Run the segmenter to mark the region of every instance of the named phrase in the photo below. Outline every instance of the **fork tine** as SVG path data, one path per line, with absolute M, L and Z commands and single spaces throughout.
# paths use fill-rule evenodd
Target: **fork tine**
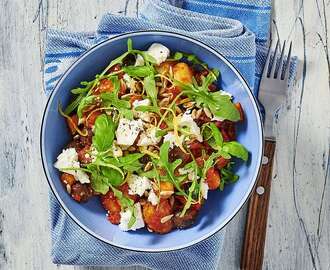
M 282 70 L 281 79 L 284 80 L 284 79 L 287 80 L 289 75 L 290 68 L 291 56 L 292 46 L 292 42 L 291 40 L 288 54 L 286 61 L 285 68 L 286 69 Z
M 269 75 L 270 78 L 274 78 L 275 70 L 276 70 L 277 60 L 277 54 L 279 47 L 279 39 L 276 44 L 276 45 L 273 57 L 272 65 L 270 73 L 270 77 Z
M 278 78 L 277 77 L 281 78 L 282 76 L 282 72 L 284 61 L 283 62 L 284 53 L 286 45 L 286 41 L 284 41 L 280 56 L 279 65 L 279 67 L 277 71 L 274 75 L 274 78 Z
M 264 65 L 262 77 L 267 77 L 268 72 L 269 68 L 270 61 L 271 55 L 271 41 L 268 49 L 268 52 L 266 61 Z

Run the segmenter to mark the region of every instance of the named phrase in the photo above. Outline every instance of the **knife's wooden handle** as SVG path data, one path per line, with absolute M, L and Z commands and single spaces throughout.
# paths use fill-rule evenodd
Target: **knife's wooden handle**
M 248 270 L 258 270 L 262 269 L 267 223 L 268 211 L 270 195 L 271 182 L 273 161 L 275 149 L 275 142 L 266 140 L 264 153 L 263 164 L 255 187 L 249 202 L 245 231 L 245 235 L 242 253 L 241 256 L 241 269 Z

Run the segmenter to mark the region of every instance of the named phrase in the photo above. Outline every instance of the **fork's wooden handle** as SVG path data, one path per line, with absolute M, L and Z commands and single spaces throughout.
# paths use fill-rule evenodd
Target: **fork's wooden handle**
M 266 140 L 264 154 L 263 163 L 256 185 L 249 202 L 245 231 L 245 235 L 242 253 L 241 256 L 241 269 L 248 270 L 258 270 L 262 269 L 267 223 L 268 211 L 270 195 L 271 182 L 273 161 L 275 149 L 275 142 Z

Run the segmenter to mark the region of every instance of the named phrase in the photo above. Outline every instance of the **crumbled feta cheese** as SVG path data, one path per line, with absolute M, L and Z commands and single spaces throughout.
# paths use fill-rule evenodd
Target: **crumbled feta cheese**
M 150 114 L 149 112 L 145 112 L 133 110 L 134 117 L 137 118 L 138 118 L 146 122 L 150 122 Z M 151 104 L 149 99 L 145 99 L 143 100 L 137 100 L 133 102 L 133 108 L 135 108 L 139 106 L 149 106 Z
M 74 176 L 76 180 L 83 184 L 86 183 L 90 183 L 90 181 L 89 177 L 84 171 L 79 170 L 75 171 L 75 172 Z
M 135 66 L 143 66 L 144 64 L 144 59 L 143 58 L 139 53 L 136 58 Z
M 150 190 L 152 187 L 150 181 L 147 177 L 142 177 L 135 174 L 131 174 L 127 179 L 127 182 L 129 186 L 129 194 L 133 195 L 136 194 L 140 196 L 142 196 L 146 190 Z
M 202 136 L 200 132 L 200 129 L 196 123 L 193 119 L 191 115 L 191 114 L 186 112 L 186 113 L 183 114 L 180 120 L 179 125 L 181 127 L 188 127 L 191 133 L 196 137 L 198 141 L 202 142 L 203 140 Z
M 153 57 L 155 58 L 157 66 L 163 62 L 168 58 L 170 54 L 170 50 L 165 46 L 159 43 L 153 43 L 146 52 L 147 53 Z M 138 55 L 136 59 L 135 66 L 140 66 L 144 65 L 144 60 L 142 56 L 140 55 Z
M 141 119 L 135 120 L 129 120 L 125 118 L 121 118 L 117 129 L 116 131 L 117 143 L 119 145 L 133 145 L 141 130 L 142 131 L 143 129 L 143 123 Z
M 209 187 L 208 185 L 205 181 L 201 181 L 200 186 L 202 196 L 205 200 L 206 198 L 207 200 Z
M 158 144 L 161 138 L 162 137 L 156 137 L 157 127 L 151 127 L 144 132 L 140 134 L 139 140 L 137 144 L 139 146 L 145 146 L 154 145 Z
M 142 100 L 135 100 L 132 105 L 133 105 L 133 108 L 135 108 L 139 106 L 149 106 L 151 104 L 149 99 L 146 99 Z
M 178 146 L 177 141 L 176 143 L 176 138 L 173 132 L 169 132 L 163 137 L 163 141 L 165 142 L 169 141 L 170 143 L 170 148 L 173 148 L 174 146 Z M 182 144 L 183 142 L 184 136 L 182 135 L 180 136 L 179 137 L 179 143 Z
M 67 170 L 64 168 L 80 168 L 80 164 L 78 160 L 78 155 L 75 149 L 76 148 L 67 148 L 69 149 L 64 149 L 61 154 L 57 157 L 57 161 L 55 162 L 54 167 L 63 172 L 70 174 L 74 176 L 76 180 L 82 183 L 90 183 L 90 180 L 88 175 L 84 172 L 80 170 Z
M 165 46 L 159 43 L 153 43 L 149 48 L 147 52 L 150 55 L 155 58 L 156 61 L 158 65 L 165 61 L 169 57 L 170 53 L 170 50 Z
M 151 202 L 152 205 L 157 205 L 159 203 L 159 199 L 157 195 L 155 193 L 153 189 L 149 192 L 148 199 L 148 201 Z
M 194 170 L 192 170 L 188 172 L 188 179 L 190 180 L 199 179 L 199 177 Z
M 193 171 L 193 168 L 185 169 L 187 168 L 179 168 L 178 171 L 180 175 L 184 175 L 189 173 Z
M 119 228 L 124 231 L 133 230 L 135 231 L 136 229 L 143 228 L 145 225 L 142 214 L 141 207 L 140 203 L 138 203 L 134 204 L 134 205 L 136 217 L 136 220 L 134 224 L 133 224 L 131 228 L 128 228 L 128 225 L 133 213 L 132 214 L 132 210 L 128 208 L 124 211 L 121 211 L 120 214 L 121 216 L 120 221 Z
M 137 88 L 135 87 L 136 81 L 127 74 L 126 73 L 123 75 L 123 79 L 127 87 L 131 89 L 131 90 L 135 90 Z

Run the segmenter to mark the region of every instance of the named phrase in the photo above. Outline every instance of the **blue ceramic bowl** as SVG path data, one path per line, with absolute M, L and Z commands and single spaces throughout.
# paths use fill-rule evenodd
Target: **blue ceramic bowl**
M 239 73 L 223 56 L 204 44 L 191 38 L 174 33 L 157 31 L 149 31 L 124 34 L 105 41 L 89 50 L 71 66 L 59 81 L 48 102 L 43 116 L 41 135 L 41 152 L 43 165 L 50 187 L 63 208 L 74 221 L 87 232 L 97 238 L 112 245 L 132 250 L 157 252 L 175 250 L 190 246 L 209 237 L 225 226 L 241 208 L 248 198 L 254 186 L 260 168 L 263 149 L 263 137 L 261 120 L 256 101 L 247 84 Z M 238 182 L 227 186 L 223 192 L 215 191 L 209 193 L 209 198 L 203 207 L 193 227 L 185 230 L 176 230 L 165 235 L 158 235 L 143 229 L 133 232 L 124 232 L 107 220 L 103 209 L 98 198 L 94 198 L 85 204 L 80 204 L 74 201 L 65 190 L 59 179 L 59 172 L 53 165 L 62 149 L 70 140 L 70 135 L 67 129 L 65 121 L 58 112 L 59 100 L 65 106 L 70 102 L 70 89 L 77 87 L 81 81 L 85 81 L 91 79 L 105 68 L 110 61 L 126 51 L 127 38 L 132 38 L 134 48 L 145 50 L 154 42 L 162 43 L 173 51 L 182 51 L 195 54 L 212 68 L 216 68 L 221 71 L 222 77 L 220 84 L 221 88 L 233 94 L 235 100 L 241 103 L 244 109 L 246 118 L 244 123 L 239 125 L 238 136 L 238 141 L 245 145 L 250 153 L 249 162 L 238 164 L 236 171 L 240 178 Z

